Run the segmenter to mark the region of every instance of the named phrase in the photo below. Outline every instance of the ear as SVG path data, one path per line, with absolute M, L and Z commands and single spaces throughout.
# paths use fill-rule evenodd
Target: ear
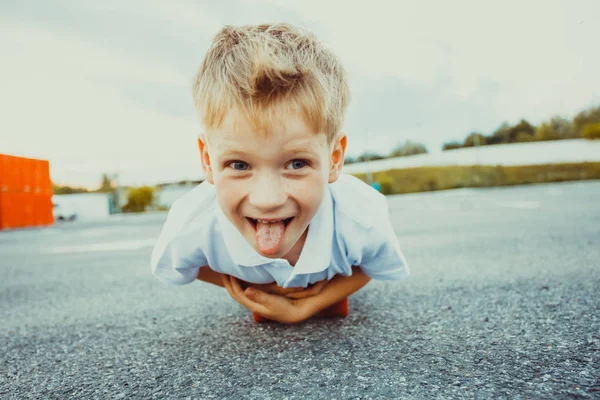
M 330 169 L 328 182 L 331 183 L 336 182 L 341 172 L 344 162 L 344 158 L 346 149 L 347 141 L 347 136 L 345 133 L 341 132 L 337 137 L 332 144 L 331 149 L 331 165 Z
M 201 134 L 198 138 L 198 144 L 199 148 L 202 167 L 207 181 L 212 184 L 214 184 L 213 174 L 210 162 L 210 158 L 206 144 L 205 136 Z

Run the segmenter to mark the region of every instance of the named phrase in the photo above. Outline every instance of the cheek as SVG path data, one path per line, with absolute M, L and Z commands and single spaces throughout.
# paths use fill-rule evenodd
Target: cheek
M 320 174 L 316 174 L 308 179 L 301 180 L 294 185 L 294 197 L 301 207 L 310 212 L 310 214 L 314 214 L 320 205 L 326 189 L 326 180 Z
M 236 187 L 236 185 L 226 179 L 222 179 L 221 177 L 216 177 L 215 182 L 216 193 L 217 201 L 225 213 L 229 213 L 231 208 L 234 206 L 237 201 L 236 193 L 240 193 L 239 192 Z

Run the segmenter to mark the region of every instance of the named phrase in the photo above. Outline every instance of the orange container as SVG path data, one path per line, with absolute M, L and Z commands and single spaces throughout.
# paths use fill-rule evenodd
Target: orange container
M 23 158 L 19 157 L 9 156 L 8 169 L 7 177 L 8 191 L 13 193 L 18 192 L 22 192 L 24 189 L 24 178 L 25 162 Z
M 8 192 L 0 192 L 0 228 L 4 229 L 9 228 L 15 228 L 20 226 L 19 222 L 21 218 L 20 208 L 18 205 L 18 200 L 14 193 Z
M 39 160 L 0 154 L 0 229 L 15 228 L 40 225 L 49 225 L 54 223 L 52 204 L 52 183 L 50 179 L 49 164 L 48 160 Z
M 14 193 L 23 192 L 25 191 L 26 183 L 26 179 L 28 164 L 27 159 L 20 157 L 12 157 L 12 188 L 9 190 Z
M 53 213 L 52 192 L 49 193 L 51 194 L 47 194 L 45 198 L 45 208 L 46 212 L 45 219 L 46 224 L 53 224 L 55 221 L 53 215 Z M 50 188 L 51 190 L 51 186 L 50 184 Z
M 36 160 L 33 173 L 34 179 L 34 192 L 37 193 L 52 194 L 52 183 L 50 178 L 49 167 L 49 162 L 46 160 Z
M 35 225 L 49 225 L 54 223 L 54 220 L 52 210 L 52 200 L 51 202 L 52 195 L 44 194 L 37 194 L 33 196 L 34 202 L 34 217 Z
M 45 189 L 45 193 L 49 195 L 53 195 L 53 184 L 51 178 L 49 161 L 45 160 L 41 163 L 41 165 L 43 173 L 43 178 L 44 178 L 42 187 Z
M 53 185 L 51 179 L 49 162 L 44 160 L 41 164 L 42 172 L 43 176 L 42 187 L 44 189 L 44 193 L 51 195 L 53 194 Z
M 5 180 L 6 169 L 7 169 L 5 165 L 7 163 L 6 159 L 7 155 L 0 154 L 0 193 L 4 191 L 7 191 L 7 188 L 3 187 L 5 186 L 4 182 Z
M 23 170 L 22 175 L 22 182 L 23 192 L 28 193 L 32 193 L 34 190 L 34 174 L 38 160 L 27 158 L 23 158 L 22 161 Z
M 35 160 L 35 163 L 33 169 L 33 177 L 32 181 L 33 193 L 37 194 L 41 192 L 42 179 L 41 170 L 41 160 Z
M 11 190 L 13 185 L 13 176 L 14 175 L 13 168 L 13 161 L 14 157 L 7 155 L 0 155 L 0 192 L 7 192 Z
M 9 192 L 35 192 L 36 180 L 47 187 L 49 178 L 49 166 L 47 161 L 26 158 L 0 154 L 0 191 Z M 41 164 L 40 173 L 36 172 Z
M 7 192 L 3 191 L 0 190 L 0 229 L 10 228 L 10 221 L 8 213 L 8 209 L 11 207 L 8 204 L 7 196 Z M 2 161 L 4 160 L 0 160 L 0 162 Z M 2 175 L 0 175 L 1 179 Z
M 21 194 L 21 198 L 22 218 L 23 227 L 35 226 L 35 213 L 34 194 L 30 192 L 25 192 Z
M 11 199 L 12 206 L 11 210 L 12 218 L 12 227 L 20 228 L 26 226 L 26 218 L 25 214 L 26 212 L 24 199 L 25 193 L 21 192 L 9 192 L 8 194 Z

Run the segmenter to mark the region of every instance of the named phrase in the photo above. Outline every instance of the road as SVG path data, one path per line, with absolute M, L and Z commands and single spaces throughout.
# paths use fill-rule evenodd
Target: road
M 600 398 L 600 181 L 486 189 L 468 189 L 389 197 L 390 215 L 413 274 L 402 282 L 373 282 L 351 298 L 351 316 L 341 320 L 312 320 L 299 325 L 255 324 L 250 315 L 219 288 L 200 282 L 181 287 L 164 286 L 150 275 L 148 257 L 166 215 L 119 216 L 106 222 L 61 224 L 51 228 L 0 232 L 0 344 L 0 399 L 209 398 L 292 399 L 477 398 Z

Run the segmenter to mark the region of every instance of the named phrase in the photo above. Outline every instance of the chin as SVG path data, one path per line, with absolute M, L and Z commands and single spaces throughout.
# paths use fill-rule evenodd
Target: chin
M 291 250 L 287 249 L 284 249 L 277 252 L 272 253 L 268 253 L 262 252 L 255 246 L 253 246 L 253 247 L 256 252 L 264 257 L 273 259 L 284 258 L 284 256 Z

